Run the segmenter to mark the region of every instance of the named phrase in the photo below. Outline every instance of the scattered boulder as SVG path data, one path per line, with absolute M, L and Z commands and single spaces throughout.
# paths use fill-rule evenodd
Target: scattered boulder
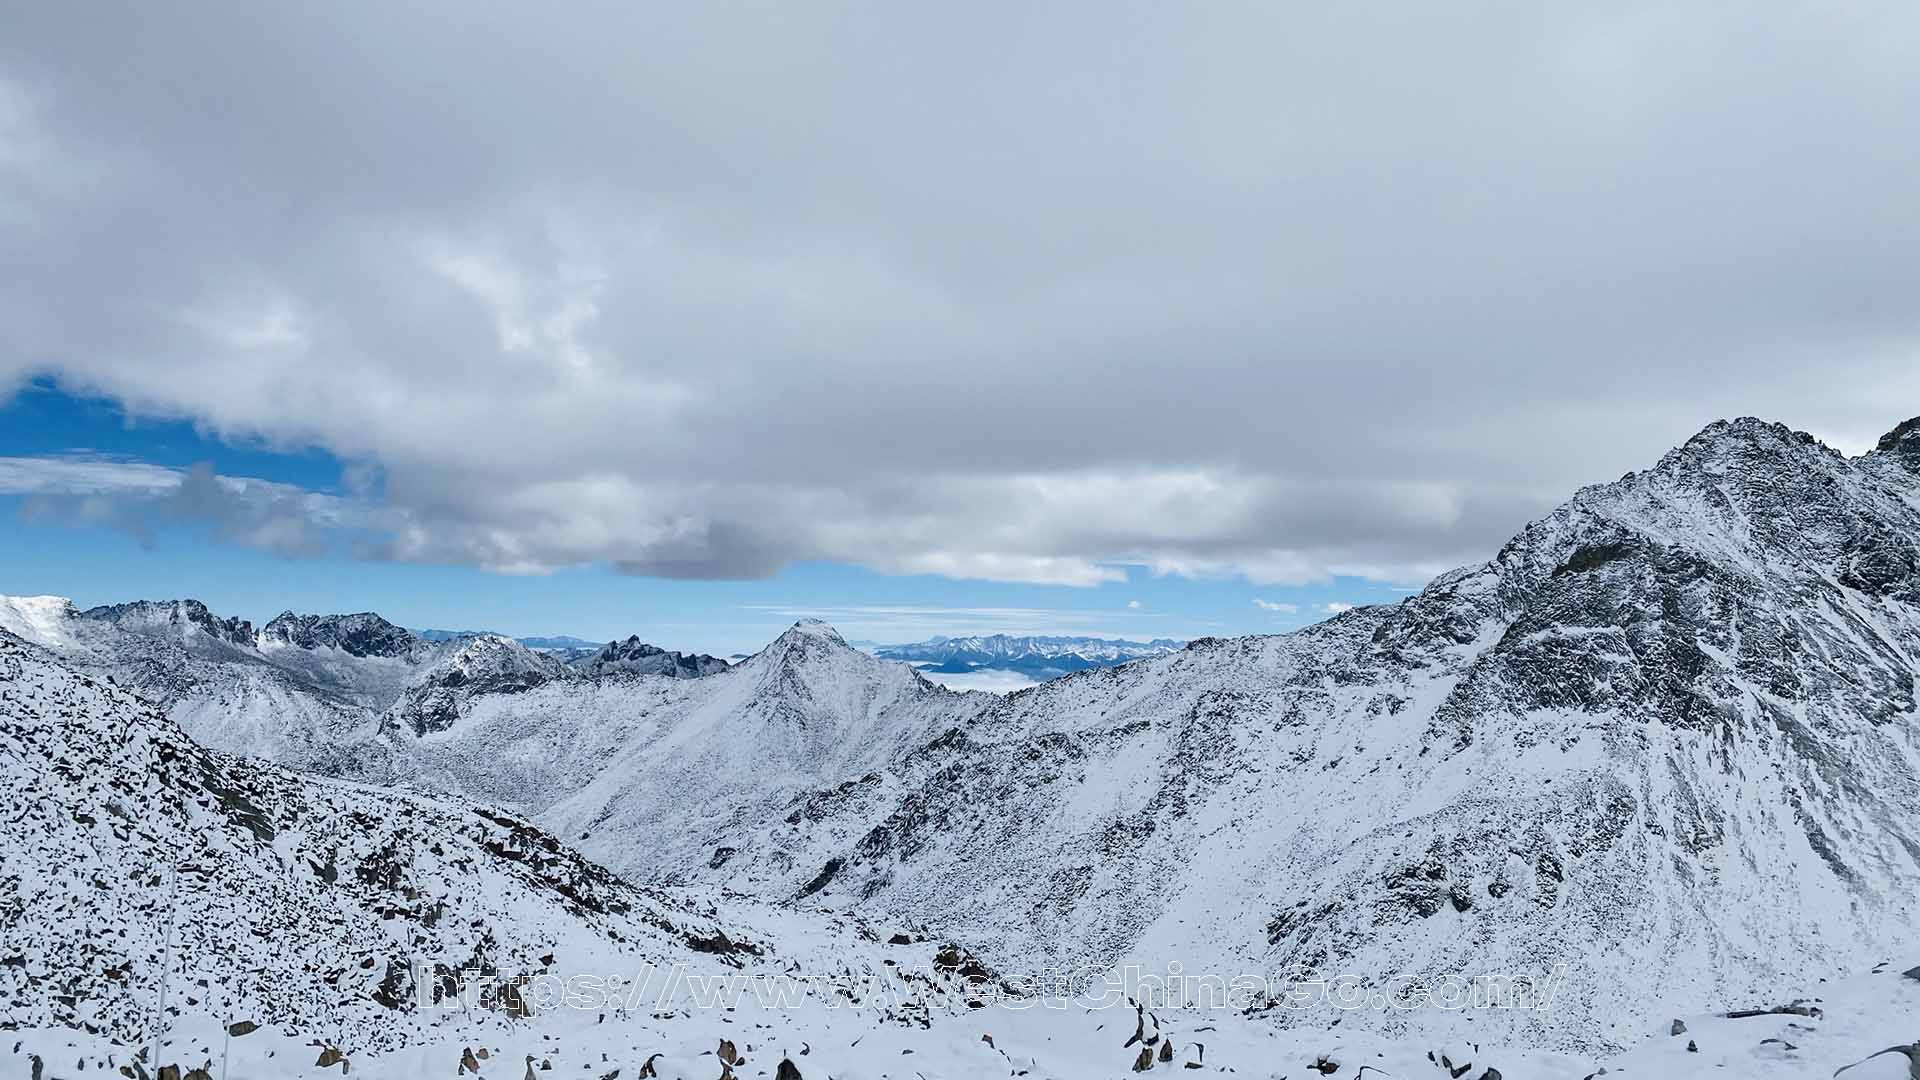
M 229 1025 L 227 1030 L 229 1035 L 233 1037 L 242 1037 L 258 1030 L 260 1025 L 250 1020 L 243 1020 Z
M 1151 1070 L 1154 1064 L 1153 1051 L 1143 1045 L 1132 1067 L 1133 1072 L 1143 1072 Z
M 1678 1019 L 1674 1019 L 1671 1024 L 1670 1031 L 1670 1036 L 1678 1036 L 1687 1033 L 1688 1029 L 1682 1020 Z
M 776 1070 L 775 1080 L 803 1080 L 800 1071 L 789 1059 L 783 1058 Z

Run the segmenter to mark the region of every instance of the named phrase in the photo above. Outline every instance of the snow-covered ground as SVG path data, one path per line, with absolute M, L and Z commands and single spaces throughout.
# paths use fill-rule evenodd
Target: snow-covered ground
M 1843 1067 L 1851 1080 L 1907 1080 L 1912 1066 L 1905 1052 L 1872 1056 L 1920 1038 L 1920 983 L 1891 964 L 1879 973 L 1802 986 L 1776 1004 L 1801 1001 L 1800 1012 L 1768 1012 L 1735 1020 L 1716 1014 L 1681 1016 L 1635 1036 L 1633 1047 L 1602 1059 L 1420 1038 L 1387 1039 L 1361 1031 L 1287 1029 L 1257 1016 L 1154 1007 L 1143 1016 L 1126 1000 L 995 1001 L 972 1010 L 951 999 L 920 1013 L 821 995 L 774 1001 L 769 981 L 756 996 L 742 976 L 737 995 L 715 995 L 712 986 L 644 996 L 642 1009 L 559 1006 L 522 1020 L 485 1015 L 396 1051 L 348 1055 L 349 1073 L 336 1064 L 320 1067 L 327 1040 L 268 1027 L 231 1038 L 225 1017 L 185 1008 L 162 1047 L 161 1062 L 206 1068 L 213 1080 L 257 1080 L 338 1075 L 397 1080 L 458 1075 L 464 1059 L 483 1077 L 678 1077 L 720 1080 L 722 1040 L 733 1044 L 732 1076 L 776 1078 L 784 1060 L 803 1078 L 927 1080 L 1000 1076 L 1109 1080 L 1133 1074 L 1145 1050 L 1149 1073 L 1285 1077 L 1577 1080 L 1599 1074 L 1647 1080 L 1826 1080 Z M 12 1055 L 0 1051 L 0 1069 L 25 1078 L 38 1055 L 46 1078 L 71 1077 L 125 1065 L 148 1051 L 68 1029 L 23 1029 L 10 1033 Z M 929 984 L 959 985 L 931 971 L 924 949 L 909 962 Z M 897 977 L 902 994 L 926 994 Z

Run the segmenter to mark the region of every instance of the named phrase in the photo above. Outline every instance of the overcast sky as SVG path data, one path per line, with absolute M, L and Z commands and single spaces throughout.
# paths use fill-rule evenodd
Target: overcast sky
M 1578 486 L 1643 466 L 1715 417 L 1762 414 L 1857 452 L 1920 405 L 1920 7 L 1903 3 L 1466 4 L 1098 3 L 69 4 L 0 2 L 0 397 L 31 384 L 120 402 L 132 417 L 192 421 L 209 441 L 340 462 L 332 484 L 151 471 L 138 453 L 15 453 L 0 488 L 37 497 L 38 514 L 126 523 L 157 507 L 215 524 L 215 544 L 529 574 L 587 566 L 668 578 L 757 579 L 797 561 L 983 581 L 1089 586 L 1140 573 L 1265 587 L 1349 578 L 1402 583 L 1478 558 Z

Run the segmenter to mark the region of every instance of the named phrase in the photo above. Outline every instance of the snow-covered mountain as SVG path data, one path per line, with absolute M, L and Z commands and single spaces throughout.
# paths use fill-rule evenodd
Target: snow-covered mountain
M 470 967 L 506 975 L 537 973 L 569 955 L 578 963 L 600 954 L 652 960 L 692 957 L 723 931 L 713 916 L 631 887 L 532 826 L 492 810 L 322 780 L 201 749 L 145 699 L 74 670 L 10 634 L 0 633 L 0 819 L 6 822 L 0 886 L 0 1008 L 10 1026 L 85 1026 L 136 1044 L 152 1024 L 161 972 L 170 972 L 178 1001 L 219 997 L 218 1007 L 234 1020 L 299 1028 L 357 1048 L 378 1048 L 419 1025 L 416 966 L 451 985 Z
M 632 638 L 570 657 L 565 651 L 534 648 L 502 635 L 460 634 L 429 640 L 373 614 L 307 615 L 285 612 L 257 631 L 244 619 L 218 617 L 197 600 L 143 601 L 79 610 L 62 597 L 0 597 L 0 628 L 51 650 L 70 664 L 137 690 L 166 709 L 192 736 L 210 747 L 325 773 L 383 783 L 406 781 L 405 747 L 412 736 L 449 725 L 470 697 L 516 693 L 552 681 L 629 680 L 649 675 L 690 679 L 725 668 L 722 661 L 658 649 Z
M 992 958 L 1107 963 L 1128 957 L 1262 971 L 1297 963 L 1367 975 L 1529 969 L 1569 960 L 1567 1004 L 1530 1035 L 1592 1044 L 1646 1007 L 1650 970 L 1664 999 L 1690 1003 L 1761 994 L 1794 966 L 1859 966 L 1920 931 L 1920 731 L 1914 715 L 1920 612 L 1920 425 L 1905 425 L 1874 453 L 1852 460 L 1780 426 L 1747 420 L 1713 425 L 1647 472 L 1587 490 L 1513 539 L 1490 563 L 1449 574 L 1400 605 L 1362 609 L 1288 636 L 1200 642 L 1165 658 L 1079 674 L 994 702 L 847 792 L 826 784 L 794 810 L 823 813 L 804 827 L 780 818 L 729 842 L 745 871 L 731 883 L 772 895 L 807 889 L 824 902 L 939 918 Z
M 878 660 L 847 646 L 830 627 L 802 621 L 750 660 L 700 680 L 612 679 L 555 681 L 523 693 L 489 695 L 471 700 L 457 724 L 417 739 L 409 748 L 416 780 L 534 815 L 569 841 L 616 858 L 618 870 L 644 881 L 681 881 L 688 866 L 726 863 L 725 839 L 779 814 L 829 777 L 868 775 L 916 746 L 930 726 L 956 722 L 976 710 L 978 695 L 959 695 L 931 684 L 905 665 Z
M 877 646 L 873 652 L 881 658 L 912 663 L 935 673 L 968 673 L 982 668 L 1016 672 L 1040 682 L 1075 671 L 1121 664 L 1140 658 L 1163 655 L 1181 648 L 1186 643 L 1169 639 L 1156 639 L 1146 642 L 1078 636 L 1019 636 L 996 634 L 984 636 L 936 637 L 916 643 Z
M 719 1046 L 744 1076 L 772 1076 L 788 1056 L 842 1070 L 852 1052 L 867 1064 L 899 1059 L 902 1044 L 959 1041 L 919 1034 L 972 1014 L 978 990 L 941 945 L 832 916 L 809 916 L 631 886 L 532 825 L 488 807 L 325 779 L 202 749 L 144 698 L 70 667 L 45 650 L 0 630 L 0 1018 L 9 1032 L 0 1073 L 26 1080 L 97 1070 L 138 1077 L 227 1075 L 229 1056 L 241 1075 L 409 1077 L 495 1070 L 514 1076 L 555 1071 L 704 1078 Z M 993 1049 L 975 1033 L 961 1051 L 975 1058 Z M 754 987 L 776 993 L 757 1009 Z
M 1 1061 L 7 1075 L 258 1076 L 575 1075 L 789 1080 L 852 1075 L 1107 1077 L 1147 1069 L 1340 1075 L 1366 1064 L 1389 1075 L 1573 1078 L 1594 1072 L 1588 1061 L 1545 1052 L 1434 1039 L 1389 1040 L 1339 1029 L 1286 1031 L 1236 1010 L 1140 1009 L 1121 996 L 1032 1004 L 996 996 L 973 957 L 933 938 L 854 923 L 628 886 L 528 823 L 486 808 L 311 777 L 201 749 L 143 698 L 71 668 L 44 650 L 0 632 L 0 964 Z M 1821 1007 L 1693 1016 L 1613 1062 L 1614 1071 L 1666 1079 L 1703 1075 L 1811 1077 L 1860 1061 L 1866 1074 L 1909 1051 L 1882 1045 L 1920 1003 L 1920 973 L 1879 964 L 1874 972 L 1820 988 Z M 784 638 L 770 671 L 775 682 L 832 675 L 841 660 L 827 631 L 804 626 Z
M 1846 971 L 1920 932 L 1920 759 L 1913 716 L 1920 628 L 1920 470 L 1911 432 L 1851 461 L 1797 432 L 1751 420 L 1713 425 L 1648 471 L 1590 489 L 1520 533 L 1489 563 L 1448 574 L 1403 604 L 1361 609 L 1291 635 L 1197 642 L 1168 656 L 1079 673 L 1003 699 L 947 693 L 848 648 L 822 626 L 804 624 L 734 671 L 636 696 L 576 696 L 565 686 L 486 700 L 420 750 L 469 791 L 514 803 L 623 872 L 939 923 L 1002 966 L 1096 967 L 1128 960 L 1258 972 L 1299 964 L 1381 980 L 1395 974 L 1534 973 L 1566 960 L 1564 1005 L 1547 1016 L 1489 1016 L 1527 1039 L 1596 1047 L 1649 1010 L 1759 997 L 1801 965 Z M 1391 1026 L 1406 1019 L 1388 1012 L 1350 1021 Z
M 725 660 L 703 654 L 689 654 L 666 650 L 642 641 L 635 635 L 623 641 L 612 641 L 593 653 L 571 659 L 570 664 L 589 675 L 602 675 L 618 673 L 646 675 L 661 675 L 673 678 L 697 678 L 723 671 L 729 666 Z
M 1910 422 L 1853 460 L 1781 426 L 1746 420 L 1713 424 L 1647 471 L 1588 489 L 1518 534 L 1489 563 L 1449 573 L 1401 604 L 1359 609 L 1290 635 L 1198 641 L 1165 655 L 1080 672 L 1004 698 L 941 690 L 909 668 L 854 651 L 824 624 L 802 623 L 741 665 L 695 680 L 543 677 L 506 663 L 507 684 L 456 681 L 432 723 L 315 728 L 311 743 L 266 739 L 265 753 L 389 769 L 396 778 L 515 809 L 634 880 L 701 886 L 939 926 L 1004 972 L 1081 971 L 1131 962 L 1235 976 L 1305 965 L 1382 986 L 1392 977 L 1544 973 L 1564 962 L 1556 1008 L 1546 1013 L 1347 1013 L 1346 1027 L 1433 1030 L 1584 1050 L 1619 1045 L 1664 1014 L 1772 1000 L 1798 971 L 1861 972 L 1920 931 L 1920 423 Z M 0 612 L 78 656 L 89 642 L 37 601 Z M 162 659 L 239 669 L 182 647 Z M 1327 1017 L 1277 1011 L 1274 1023 L 1323 1024 Z M 189 726 L 237 737 L 207 712 Z

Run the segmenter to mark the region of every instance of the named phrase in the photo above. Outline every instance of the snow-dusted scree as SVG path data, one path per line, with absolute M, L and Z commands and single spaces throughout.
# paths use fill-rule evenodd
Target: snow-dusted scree
M 1450 573 L 1402 604 L 1360 609 L 1290 635 L 1209 641 L 1000 697 L 949 692 L 806 621 L 730 669 L 627 641 L 570 662 L 498 636 L 427 642 L 373 616 L 280 618 L 259 632 L 188 601 L 78 611 L 48 598 L 0 601 L 4 674 L 8 817 L 0 983 L 34 1046 L 123 1063 L 153 1028 L 151 991 L 172 926 L 183 1037 L 212 1056 L 226 1015 L 273 1026 L 282 1047 L 316 1041 L 393 1075 L 450 1075 L 469 1048 L 482 1072 L 639 1075 L 647 1054 L 688 1055 L 685 1075 L 898 1075 L 1115 1075 L 1139 1067 L 1287 1075 L 1484 1076 L 1721 1075 L 1903 1075 L 1920 1028 L 1920 979 L 1904 976 L 1920 938 L 1920 663 L 1920 423 L 1908 422 L 1853 460 L 1776 424 L 1714 424 L 1647 471 L 1582 491 L 1481 565 Z M 488 976 L 624 973 L 634 963 L 753 973 L 873 972 L 910 992 L 879 1010 L 827 1010 L 848 995 L 809 986 L 796 1005 L 601 1011 L 391 1007 L 382 1000 L 477 957 Z M 1237 1009 L 1023 1008 L 1020 996 L 957 994 L 968 973 L 1018 989 L 1127 970 L 1265 980 Z M 1484 977 L 1545 979 L 1557 972 L 1550 1008 L 1294 1006 L 1271 988 L 1335 977 L 1367 1003 L 1393 989 Z M 317 780 L 225 755 L 242 753 L 345 779 Z

